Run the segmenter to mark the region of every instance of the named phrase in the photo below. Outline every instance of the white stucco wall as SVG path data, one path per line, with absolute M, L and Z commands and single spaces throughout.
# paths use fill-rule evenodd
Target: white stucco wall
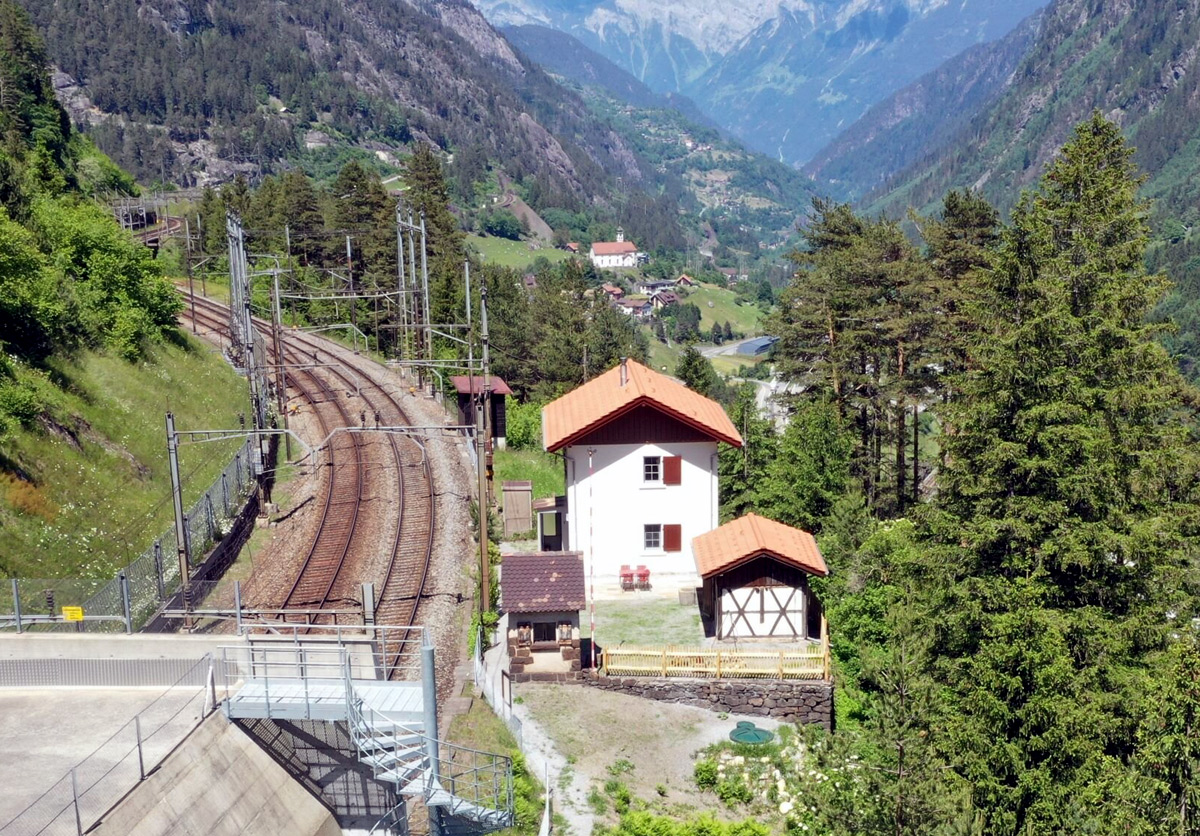
M 641 563 L 651 571 L 651 583 L 656 589 L 699 585 L 691 546 L 692 538 L 718 527 L 717 442 L 693 442 L 673 444 L 621 445 L 595 445 L 590 477 L 588 447 L 572 446 L 566 452 L 569 549 L 583 553 L 586 574 L 591 579 L 593 559 L 597 584 L 616 584 L 621 564 L 635 568 Z M 643 460 L 645 456 L 681 456 L 681 485 L 643 482 Z M 647 551 L 643 545 L 644 524 L 681 524 L 681 552 Z
M 632 254 L 618 255 L 596 255 L 594 251 L 590 251 L 589 256 L 594 266 L 598 268 L 609 268 L 632 267 L 636 265 L 636 255 Z

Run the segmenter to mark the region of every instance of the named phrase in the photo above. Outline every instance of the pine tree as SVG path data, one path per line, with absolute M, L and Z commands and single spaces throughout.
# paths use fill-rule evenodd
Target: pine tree
M 1179 409 L 1192 398 L 1157 338 L 1162 328 L 1146 318 L 1167 285 L 1144 269 L 1147 204 L 1135 196 L 1139 181 L 1119 129 L 1097 114 L 1080 126 L 1041 181 L 1040 191 L 1022 197 L 1002 240 L 976 312 L 981 326 L 972 338 L 971 365 L 945 415 L 948 463 L 940 481 L 939 513 L 929 519 L 930 532 L 943 548 L 932 557 L 948 576 L 929 604 L 930 629 L 936 637 L 933 663 L 954 698 L 948 749 L 987 815 L 989 832 L 1051 832 L 1059 828 L 1070 800 L 1130 749 L 1128 711 L 1149 652 L 1161 646 L 1168 626 L 1164 612 L 1195 613 L 1181 591 L 1197 530 L 1197 460 Z
M 819 531 L 823 519 L 848 489 L 853 440 L 845 430 L 835 407 L 826 401 L 803 402 L 792 415 L 778 443 L 776 453 L 767 464 L 755 490 L 755 509 L 772 519 L 813 532 Z
M 423 215 L 428 243 L 429 261 L 431 314 L 434 322 L 453 322 L 462 317 L 464 240 L 458 221 L 450 210 L 449 192 L 440 161 L 431 146 L 426 143 L 418 143 L 412 156 L 407 160 L 404 177 L 408 189 L 405 195 L 405 201 L 417 217 Z
M 717 382 L 716 373 L 710 361 L 705 357 L 692 345 L 687 345 L 681 354 L 673 374 L 687 386 L 705 396 L 709 396 Z
M 720 514 L 722 521 L 732 520 L 758 509 L 757 492 L 769 465 L 778 456 L 778 440 L 770 420 L 761 415 L 757 403 L 757 385 L 746 383 L 738 387 L 733 401 L 728 410 L 729 417 L 743 438 L 741 449 L 723 445 L 719 452 L 719 486 Z

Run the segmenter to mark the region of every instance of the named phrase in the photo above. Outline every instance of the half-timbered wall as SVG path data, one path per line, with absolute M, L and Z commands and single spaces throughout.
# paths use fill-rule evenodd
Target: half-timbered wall
M 821 608 L 808 585 L 808 575 L 803 570 L 781 562 L 767 555 L 762 555 L 705 580 L 703 592 L 705 606 L 714 616 L 718 638 L 802 638 L 819 639 Z

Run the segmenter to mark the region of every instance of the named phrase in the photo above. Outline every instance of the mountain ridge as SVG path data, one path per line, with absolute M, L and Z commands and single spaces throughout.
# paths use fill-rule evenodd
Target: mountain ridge
M 566 31 L 658 92 L 680 92 L 692 99 L 713 120 L 752 148 L 791 164 L 803 164 L 873 104 L 973 44 L 1000 39 L 1047 0 L 982 0 L 952 4 L 942 0 L 792 0 L 782 3 L 758 3 L 734 9 L 688 0 L 668 5 L 620 0 L 475 0 L 482 11 L 495 23 L 536 23 Z M 720 24 L 721 37 L 685 34 Z
M 354 148 L 392 164 L 413 139 L 426 140 L 446 150 L 474 146 L 507 163 L 512 177 L 542 180 L 542 192 L 563 205 L 586 205 L 610 189 L 613 178 L 642 182 L 642 163 L 623 139 L 595 120 L 582 102 L 510 46 L 469 3 L 458 0 L 428 0 L 381 5 L 358 0 L 304 0 L 284 7 L 227 0 L 145 0 L 137 5 L 96 0 L 22 0 L 47 42 L 65 92 L 76 86 L 74 115 L 107 151 L 144 181 L 171 179 L 189 186 L 226 178 L 240 163 L 271 172 L 325 143 Z M 234 164 L 212 173 L 188 169 L 217 159 Z

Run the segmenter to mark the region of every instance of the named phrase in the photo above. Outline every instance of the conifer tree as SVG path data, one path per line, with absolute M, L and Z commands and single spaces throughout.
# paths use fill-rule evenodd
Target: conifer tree
M 673 374 L 687 386 L 705 396 L 709 396 L 716 383 L 716 374 L 710 361 L 706 358 L 693 345 L 687 345 L 680 356 Z
M 949 751 L 988 819 L 988 832 L 1052 832 L 1064 826 L 1064 812 L 1096 776 L 1118 767 L 1131 748 L 1129 708 L 1136 702 L 1138 677 L 1167 636 L 1167 612 L 1191 615 L 1196 607 L 1183 594 L 1183 580 L 1193 569 L 1199 465 L 1188 437 L 1181 406 L 1193 398 L 1157 339 L 1162 327 L 1146 320 L 1167 283 L 1144 269 L 1147 205 L 1136 196 L 1139 180 L 1119 129 L 1098 114 L 1079 126 L 1034 193 L 1023 196 L 1003 237 L 976 311 L 981 326 L 972 338 L 971 367 L 946 411 L 948 461 L 929 531 L 942 546 L 932 557 L 946 572 L 945 582 L 929 602 L 934 669 L 947 685 L 954 711 L 948 723 Z
M 457 220 L 450 210 L 449 191 L 440 161 L 431 146 L 426 143 L 418 143 L 414 152 L 406 163 L 404 178 L 408 188 L 404 198 L 416 216 L 423 212 L 429 249 L 430 299 L 433 322 L 452 322 L 462 317 L 463 284 L 462 266 L 465 256 L 464 239 Z
M 778 457 L 778 440 L 770 420 L 760 414 L 756 400 L 757 386 L 748 382 L 738 387 L 733 401 L 728 410 L 729 417 L 743 438 L 743 445 L 741 449 L 723 445 L 719 451 L 719 476 L 720 512 L 722 521 L 735 519 L 757 509 L 757 490 L 765 476 L 769 464 Z

